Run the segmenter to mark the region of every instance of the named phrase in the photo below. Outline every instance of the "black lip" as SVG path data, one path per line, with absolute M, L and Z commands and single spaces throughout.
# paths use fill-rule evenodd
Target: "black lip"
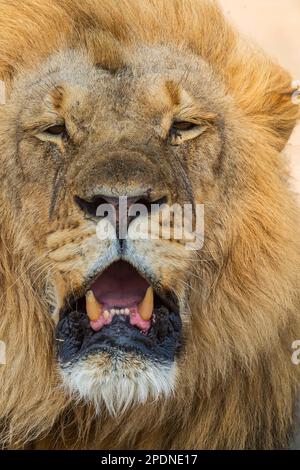
M 130 351 L 147 358 L 165 363 L 173 362 L 174 358 L 180 347 L 181 343 L 181 322 L 180 315 L 169 310 L 164 306 L 154 309 L 154 321 L 147 335 L 143 333 L 137 328 L 130 325 L 128 316 L 119 315 L 114 317 L 111 324 L 104 327 L 99 332 L 94 332 L 90 327 L 88 318 L 84 312 L 73 311 L 63 317 L 59 322 L 56 329 L 56 336 L 59 360 L 62 365 L 72 363 L 85 358 L 93 354 L 109 350 L 115 350 Z

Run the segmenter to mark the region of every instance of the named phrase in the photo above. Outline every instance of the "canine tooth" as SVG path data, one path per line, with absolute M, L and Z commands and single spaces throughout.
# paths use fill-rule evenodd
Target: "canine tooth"
M 143 320 L 148 321 L 150 320 L 153 312 L 154 302 L 154 295 L 153 288 L 150 286 L 147 290 L 144 298 L 142 302 L 139 304 L 138 309 L 140 315 Z
M 86 294 L 86 308 L 87 314 L 90 320 L 92 321 L 96 321 L 100 316 L 102 312 L 102 308 L 101 304 L 99 304 L 95 297 L 93 292 L 90 289 Z
M 108 320 L 110 316 L 110 314 L 108 310 L 106 310 L 103 312 L 103 316 L 105 320 Z

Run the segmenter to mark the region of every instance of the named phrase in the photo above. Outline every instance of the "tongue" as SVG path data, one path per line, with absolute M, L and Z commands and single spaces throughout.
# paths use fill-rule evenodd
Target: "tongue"
M 108 308 L 113 307 L 128 307 L 136 305 L 142 301 L 149 285 L 130 264 L 123 261 L 118 261 L 110 266 L 94 283 L 91 287 L 91 289 L 99 303 Z

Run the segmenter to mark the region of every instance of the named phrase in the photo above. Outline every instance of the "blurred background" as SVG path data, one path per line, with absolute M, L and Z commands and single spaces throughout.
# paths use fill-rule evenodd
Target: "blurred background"
M 300 80 L 300 0 L 219 0 L 225 13 L 244 35 L 249 36 L 261 46 L 277 61 L 291 72 L 294 80 Z M 285 151 L 287 157 L 290 161 L 292 176 L 291 183 L 299 194 L 300 201 L 300 122 L 295 130 Z

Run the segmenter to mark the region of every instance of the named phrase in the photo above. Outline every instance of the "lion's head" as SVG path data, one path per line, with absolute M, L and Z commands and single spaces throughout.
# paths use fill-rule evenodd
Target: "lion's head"
M 266 373 L 263 365 L 271 349 L 281 365 L 284 346 L 294 339 L 297 322 L 292 323 L 299 300 L 296 288 L 299 271 L 299 231 L 296 227 L 296 207 L 288 189 L 279 155 L 296 121 L 297 109 L 291 102 L 290 76 L 262 55 L 240 43 L 215 6 L 206 1 L 171 3 L 169 24 L 165 10 L 169 2 L 149 2 L 141 26 L 136 22 L 146 5 L 140 1 L 121 7 L 112 0 L 106 8 L 88 4 L 73 14 L 71 27 L 64 18 L 71 11 L 68 2 L 50 2 L 59 18 L 55 26 L 43 16 L 48 10 L 42 1 L 32 28 L 20 26 L 23 52 L 13 54 L 9 45 L 0 54 L 0 64 L 9 94 L 0 114 L 2 234 L 3 338 L 7 344 L 7 359 L 1 416 L 5 419 L 4 436 L 17 434 L 14 442 L 30 440 L 63 420 L 65 408 L 75 414 L 79 402 L 103 420 L 101 445 L 112 445 L 112 426 L 105 410 L 133 424 L 135 432 L 127 424 L 114 440 L 120 445 L 146 445 L 173 446 L 180 434 L 186 446 L 208 446 L 204 433 L 216 429 L 212 446 L 257 444 L 259 438 L 250 434 L 250 418 L 260 423 L 262 410 L 248 396 L 250 388 L 261 400 Z M 184 237 L 174 237 L 174 220 L 166 215 L 167 207 L 191 207 L 193 227 L 197 224 L 197 206 L 204 204 L 204 243 L 192 250 Z M 112 238 L 100 236 L 108 205 L 118 210 L 125 196 L 127 232 L 120 236 L 121 219 L 117 218 Z M 259 442 L 266 446 L 283 441 L 290 424 L 295 386 L 291 385 L 287 417 L 278 409 L 276 440 L 272 441 L 271 432 Z M 243 387 L 249 401 L 241 429 L 230 435 L 226 432 L 239 409 L 234 401 Z M 170 224 L 170 237 L 149 236 L 149 215 L 141 210 L 154 207 L 161 228 L 167 219 Z M 193 21 L 185 12 L 196 3 L 209 20 L 219 21 L 220 33 L 200 24 L 196 10 Z M 3 36 L 12 40 L 8 24 L 16 13 L 23 19 L 34 15 L 30 1 L 23 12 L 7 11 Z M 223 427 L 217 437 L 216 420 L 205 407 L 221 407 L 222 399 L 229 416 L 220 419 Z M 137 422 L 142 409 L 153 427 L 153 437 L 139 437 L 144 425 Z M 294 370 L 289 363 L 284 368 L 286 382 L 292 385 Z M 283 397 L 274 384 L 272 405 Z M 13 378 L 21 398 L 17 405 L 12 389 Z M 217 39 L 219 33 L 224 40 L 221 53 Z M 206 418 L 207 429 L 195 431 Z M 243 54 L 246 59 L 242 71 L 239 60 Z M 193 422 L 194 438 L 186 428 Z M 260 380 L 252 382 L 251 374 L 259 374 Z M 163 21 L 163 32 L 153 27 Z M 265 426 L 269 418 L 266 402 Z M 45 32 L 41 30 L 42 21 L 46 21 Z M 139 211 L 129 212 L 137 203 Z M 113 23 L 114 13 L 121 23 Z M 171 415 L 176 414 L 174 430 Z

